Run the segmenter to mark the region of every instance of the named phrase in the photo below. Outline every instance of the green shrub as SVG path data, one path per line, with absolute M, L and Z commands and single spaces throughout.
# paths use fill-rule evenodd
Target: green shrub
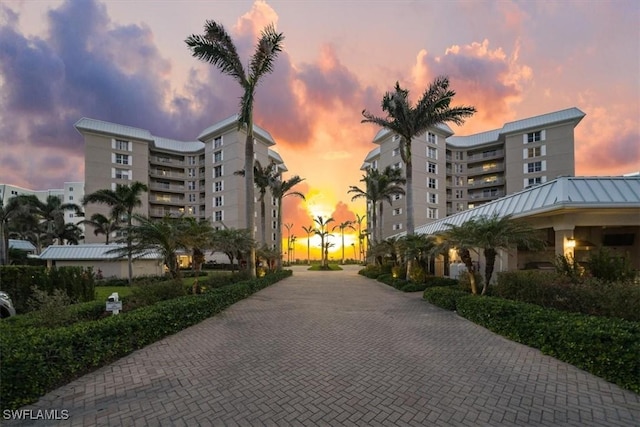
M 416 292 L 423 291 L 427 288 L 426 283 L 422 282 L 422 283 L 407 282 L 399 288 L 401 291 L 406 292 Z
M 391 266 L 391 276 L 397 279 L 400 279 L 405 280 L 407 277 L 407 272 L 406 265 L 399 265 L 395 266 Z
M 460 288 L 468 292 L 471 292 L 471 285 L 468 272 L 466 270 L 459 273 L 458 278 L 457 278 Z M 478 271 L 474 275 L 476 283 L 476 287 L 479 294 L 482 289 L 484 281 L 483 277 Z
M 522 271 L 502 272 L 497 275 L 497 285 L 492 287 L 492 295 L 512 300 L 525 302 L 565 311 L 598 316 L 615 317 L 633 321 L 640 321 L 640 286 L 631 282 L 606 282 L 593 278 L 583 278 L 580 282 L 574 283 L 562 276 L 551 272 L 530 271 Z
M 411 282 L 416 283 L 424 283 L 426 276 L 426 272 L 418 262 L 411 263 L 410 271 L 407 272 L 407 277 Z
M 40 289 L 52 295 L 55 289 L 62 289 L 74 303 L 92 301 L 95 296 L 95 282 L 94 275 L 91 269 L 85 269 L 81 267 L 61 267 L 48 269 L 40 266 L 0 266 L 0 290 L 6 291 L 10 295 L 17 313 L 26 313 L 29 309 L 28 302 L 33 293 L 33 289 Z
M 126 301 L 134 306 L 145 306 L 155 304 L 156 302 L 168 300 L 182 296 L 187 294 L 185 288 L 180 280 L 169 280 L 162 282 L 155 283 L 151 282 L 141 283 L 132 286 L 132 295 Z
M 615 256 L 612 252 L 605 248 L 599 250 L 591 253 L 588 260 L 588 269 L 592 276 L 607 282 L 623 282 L 632 281 L 636 275 L 630 262 L 627 258 L 620 256 Z
M 469 293 L 454 287 L 449 286 L 447 287 L 433 287 L 425 289 L 423 296 L 423 299 L 439 307 L 453 311 L 457 309 L 457 300 L 462 297 L 469 295 Z
M 640 391 L 640 323 L 622 320 L 568 313 L 552 309 L 546 309 L 536 305 L 490 297 L 467 296 L 457 299 L 457 310 L 460 315 L 484 327 L 513 340 L 538 349 L 545 353 L 637 393 Z
M 457 286 L 461 286 L 458 280 L 445 277 L 431 276 L 426 276 L 425 281 L 426 287 L 436 287 Z
M 0 351 L 2 355 L 0 392 L 2 409 L 14 409 L 33 402 L 40 396 L 98 367 L 102 366 L 135 350 L 201 321 L 217 313 L 254 292 L 291 275 L 291 270 L 271 274 L 256 280 L 242 282 L 201 295 L 190 295 L 165 301 L 116 316 L 110 316 L 98 321 L 76 323 L 70 326 L 52 329 L 27 327 L 19 328 L 15 324 L 0 322 Z

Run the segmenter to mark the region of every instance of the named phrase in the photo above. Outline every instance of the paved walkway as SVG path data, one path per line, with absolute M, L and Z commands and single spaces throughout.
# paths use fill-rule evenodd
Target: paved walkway
M 357 275 L 355 266 L 340 272 L 310 272 L 298 267 L 293 277 L 269 287 L 212 318 L 132 354 L 47 395 L 29 409 L 67 409 L 71 418 L 60 425 L 112 425 L 317 426 L 473 426 L 524 425 L 627 426 L 640 425 L 640 396 L 625 390 L 530 348 L 509 341 L 453 314 L 422 301 L 420 293 L 406 294 Z M 41 421 L 32 425 L 48 425 Z

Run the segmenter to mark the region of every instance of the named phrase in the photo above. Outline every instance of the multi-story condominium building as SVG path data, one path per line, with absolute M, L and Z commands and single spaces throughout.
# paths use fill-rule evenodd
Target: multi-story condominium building
M 414 208 L 415 226 L 423 225 L 452 214 L 476 207 L 501 197 L 562 176 L 573 176 L 575 172 L 574 145 L 574 128 L 586 114 L 576 108 L 564 110 L 507 123 L 502 128 L 467 136 L 455 136 L 453 131 L 445 124 L 440 124 L 412 141 Z M 398 147 L 398 136 L 383 128 L 374 138 L 372 142 L 378 146 L 366 156 L 362 169 L 371 168 L 383 169 L 388 166 L 404 168 Z M 406 221 L 406 205 L 402 196 L 395 196 L 391 208 L 384 208 L 382 222 L 383 226 L 382 239 L 401 232 Z
M 244 178 L 235 173 L 244 169 L 244 149 L 246 133 L 238 129 L 236 116 L 232 116 L 202 131 L 196 141 L 181 141 L 155 136 L 148 130 L 86 118 L 81 119 L 74 125 L 85 139 L 85 190 L 87 194 L 106 188 L 115 189 L 117 184 L 128 184 L 138 181 L 149 186 L 149 192 L 142 195 L 142 205 L 138 212 L 153 218 L 182 215 L 211 220 L 214 227 L 245 228 L 245 205 Z M 287 170 L 280 155 L 271 149 L 275 142 L 267 131 L 254 125 L 255 159 L 265 166 L 270 162 L 275 162 L 281 172 Z M 267 244 L 272 246 L 276 240 L 277 203 L 268 192 L 265 201 L 267 205 L 266 214 Z M 94 212 L 108 214 L 108 207 L 90 203 L 85 209 L 85 215 L 88 219 Z M 87 231 L 86 242 L 101 242 L 101 238 Z M 260 229 L 260 217 L 256 211 L 256 230 Z
M 62 189 L 32 190 L 8 184 L 0 184 L 0 198 L 5 206 L 9 199 L 18 195 L 35 195 L 40 201 L 45 202 L 49 196 L 58 196 L 63 203 L 72 203 L 81 206 L 81 202 L 84 195 L 84 182 L 65 182 Z M 84 229 L 83 224 L 79 224 L 85 218 L 72 211 L 65 211 L 65 222 L 69 223 L 73 223 Z

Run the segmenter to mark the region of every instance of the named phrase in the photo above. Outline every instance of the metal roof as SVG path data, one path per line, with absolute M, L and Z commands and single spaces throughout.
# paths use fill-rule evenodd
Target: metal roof
M 91 131 L 109 134 L 115 136 L 119 136 L 148 141 L 153 141 L 154 138 L 148 130 L 117 124 L 89 118 L 82 118 L 76 122 L 74 126 L 77 130 Z
M 501 198 L 472 209 L 455 214 L 415 228 L 416 234 L 423 234 L 432 235 L 448 229 L 447 224 L 460 225 L 475 217 L 496 215 L 500 217 L 510 215 L 514 218 L 524 217 L 569 207 L 578 208 L 637 208 L 640 223 L 640 175 L 629 177 L 561 177 L 554 180 Z
M 112 260 L 123 259 L 116 254 L 107 252 L 112 250 L 126 247 L 125 245 L 119 244 L 85 244 L 81 245 L 52 245 L 46 248 L 40 255 L 40 259 L 49 260 Z M 163 259 L 159 252 L 154 251 L 149 251 L 143 255 L 134 257 L 138 259 L 152 260 Z
M 529 118 L 506 123 L 502 128 L 467 136 L 451 136 L 446 139 L 447 143 L 457 147 L 470 147 L 498 141 L 502 135 L 519 132 L 531 129 L 544 127 L 552 124 L 566 122 L 573 122 L 576 126 L 586 114 L 577 108 L 573 107 L 571 108 L 549 113 Z
M 174 151 L 185 152 L 197 152 L 203 150 L 205 146 L 201 141 L 182 141 L 159 137 L 153 137 L 154 141 L 154 145 L 156 148 Z
M 29 241 L 25 240 L 11 239 L 9 239 L 9 249 L 13 249 L 25 251 L 36 251 L 36 247 Z
M 233 125 L 237 127 L 238 119 L 238 114 L 230 116 L 226 119 L 219 122 L 209 127 L 203 131 L 201 133 L 197 138 L 199 140 L 204 142 L 207 139 L 214 134 L 223 130 Z M 254 123 L 253 127 L 254 129 L 254 133 L 260 136 L 267 141 L 271 146 L 276 144 L 270 133 L 265 130 Z
M 378 131 L 373 140 L 373 143 L 378 143 L 391 132 L 388 128 L 383 128 Z M 434 127 L 444 132 L 450 136 L 454 134 L 454 131 L 445 123 L 440 123 L 434 126 Z

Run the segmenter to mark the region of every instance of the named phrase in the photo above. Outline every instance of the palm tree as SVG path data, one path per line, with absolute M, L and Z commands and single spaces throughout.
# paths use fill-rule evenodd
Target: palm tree
M 401 172 L 397 169 L 387 166 L 381 173 L 378 169 L 368 168 L 365 174 L 360 181 L 365 183 L 365 191 L 356 186 L 351 186 L 347 193 L 355 193 L 351 200 L 353 201 L 364 197 L 371 205 L 372 238 L 375 244 L 383 237 L 382 221 L 383 209 L 383 204 L 386 200 L 391 205 L 394 195 L 405 195 L 405 190 L 402 185 L 407 181 L 401 177 Z
M 126 225 L 126 237 L 128 265 L 128 280 L 130 285 L 132 283 L 133 273 L 133 268 L 132 237 L 130 231 L 133 224 L 133 213 L 134 209 L 142 205 L 141 193 L 148 191 L 148 187 L 143 183 L 137 181 L 129 185 L 117 184 L 115 190 L 107 189 L 100 189 L 93 193 L 86 195 L 83 200 L 83 206 L 90 203 L 105 204 L 111 208 L 110 216 L 122 219 L 123 217 Z
M 345 261 L 344 246 L 344 231 L 346 228 L 350 228 L 350 229 L 355 231 L 355 229 L 352 224 L 353 224 L 353 221 L 345 221 L 337 225 L 332 228 L 332 231 L 336 229 L 336 228 L 340 229 L 341 234 L 342 254 L 342 258 L 341 262 L 343 265 Z
M 0 265 L 5 265 L 9 264 L 9 249 L 8 251 L 9 229 L 10 223 L 15 219 L 24 216 L 25 208 L 21 196 L 9 198 L 6 205 L 4 205 L 3 201 L 0 197 Z
M 80 221 L 80 224 L 90 225 L 94 230 L 94 235 L 102 234 L 105 235 L 105 244 L 108 245 L 109 244 L 110 236 L 112 233 L 120 229 L 120 220 L 116 217 L 106 217 L 104 214 L 96 213 L 91 216 L 89 220 Z
M 213 231 L 212 246 L 213 250 L 221 252 L 228 256 L 231 264 L 232 274 L 234 270 L 234 260 L 238 259 L 238 264 L 248 256 L 253 251 L 255 254 L 255 241 L 251 236 L 248 230 L 242 229 L 225 228 Z
M 193 217 L 185 217 L 180 217 L 178 222 L 179 234 L 179 238 L 185 248 L 191 250 L 192 260 L 192 268 L 196 275 L 195 283 L 197 282 L 198 274 L 204 261 L 204 250 L 211 246 L 213 228 L 210 221 L 204 219 L 198 220 Z
M 409 264 L 413 261 L 417 262 L 418 267 L 417 271 L 407 271 L 407 278 L 412 281 L 419 281 L 423 279 L 423 275 L 429 272 L 429 262 L 430 258 L 433 254 L 433 249 L 435 246 L 435 238 L 432 236 L 420 235 L 406 235 L 398 239 L 398 251 L 403 258 L 405 263 Z
M 324 268 L 328 268 L 328 248 L 334 245 L 327 242 L 325 245 L 325 239 L 330 235 L 328 229 L 328 224 L 335 221 L 332 217 L 325 219 L 321 216 L 317 216 L 319 217 L 314 218 L 314 222 L 319 226 L 314 229 L 314 233 L 320 236 L 321 240 L 321 266 Z
M 386 117 L 378 117 L 364 109 L 362 113 L 364 117 L 361 123 L 374 123 L 392 132 L 400 137 L 399 146 L 401 157 L 406 167 L 406 205 L 407 215 L 406 232 L 409 236 L 415 232 L 414 219 L 412 168 L 412 152 L 411 145 L 414 138 L 424 133 L 436 125 L 452 122 L 458 125 L 464 123 L 464 118 L 472 116 L 476 111 L 475 107 L 465 106 L 450 107 L 451 100 L 456 93 L 449 88 L 449 81 L 447 77 L 438 77 L 432 82 L 414 107 L 409 104 L 409 91 L 400 87 L 399 82 L 396 83 L 394 91 L 385 93 L 382 100 L 382 110 L 387 113 Z
M 307 235 L 307 264 L 310 265 L 310 239 L 311 235 L 314 231 L 314 227 L 312 223 L 311 225 L 307 226 L 303 226 L 302 228 L 305 232 Z
M 292 191 L 292 188 L 305 180 L 296 175 L 286 180 L 283 181 L 280 177 L 272 182 L 271 192 L 277 203 L 277 228 L 276 233 L 277 237 L 276 242 L 276 247 L 278 253 L 282 253 L 282 202 L 285 197 L 291 196 L 298 197 L 306 201 L 305 195 L 297 191 Z M 280 270 L 282 266 L 282 261 L 280 258 L 277 263 L 277 269 Z
M 356 213 L 356 222 L 358 229 L 357 228 L 358 236 L 358 261 L 359 263 L 362 259 L 363 250 L 362 246 L 364 238 L 364 236 L 362 228 L 362 223 L 366 217 L 366 215 L 362 215 L 362 216 Z
M 449 228 L 440 235 L 444 241 L 439 248 L 455 247 L 468 272 L 472 293 L 477 294 L 477 286 L 475 280 L 475 268 L 469 252 L 475 248 L 482 249 L 486 262 L 483 288 L 481 294 L 485 294 L 493 274 L 496 259 L 499 250 L 510 250 L 516 248 L 520 248 L 528 250 L 541 250 L 546 243 L 539 236 L 535 229 L 525 223 L 515 221 L 508 215 L 501 217 L 494 215 L 489 217 L 483 216 L 471 219 L 459 226 L 448 224 Z
M 247 74 L 238 54 L 235 46 L 229 35 L 221 24 L 209 20 L 205 22 L 204 35 L 191 35 L 185 41 L 191 51 L 193 56 L 200 60 L 210 63 L 218 68 L 221 72 L 234 78 L 240 85 L 244 92 L 240 104 L 240 111 L 238 115 L 238 128 L 244 128 L 246 132 L 244 169 L 246 174 L 245 187 L 246 211 L 245 210 L 246 226 L 251 238 L 255 238 L 254 229 L 255 225 L 254 178 L 253 168 L 254 156 L 254 146 L 253 111 L 256 88 L 261 78 L 273 71 L 274 62 L 282 48 L 284 37 L 282 33 L 276 33 L 274 25 L 269 25 L 264 28 L 256 46 L 254 54 L 250 60 Z M 256 277 L 255 260 L 255 246 L 251 247 L 249 256 L 248 267 L 250 277 Z
M 276 163 L 272 161 L 264 168 L 257 159 L 254 165 L 254 185 L 258 188 L 259 192 L 258 202 L 260 203 L 261 233 L 261 243 L 266 245 L 266 213 L 265 200 L 267 189 L 269 189 L 277 178 L 279 172 Z M 236 172 L 237 175 L 245 176 L 245 171 L 243 170 Z
M 67 226 L 64 217 L 65 211 L 73 211 L 80 214 L 82 211 L 80 207 L 73 203 L 63 203 L 59 196 L 49 195 L 44 203 L 35 197 L 28 198 L 28 204 L 31 206 L 33 214 L 40 219 L 41 229 L 50 240 L 55 241 L 59 244 L 64 244 L 65 236 L 69 236 L 73 240 L 77 241 L 78 231 L 73 228 Z

